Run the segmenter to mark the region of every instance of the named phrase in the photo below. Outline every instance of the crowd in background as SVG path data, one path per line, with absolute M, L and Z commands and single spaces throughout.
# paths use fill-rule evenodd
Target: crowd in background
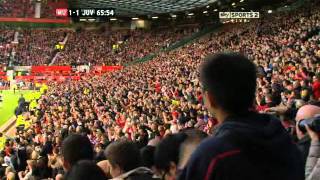
M 177 30 L 170 30 L 154 31 L 150 32 L 142 30 L 136 30 L 128 32 L 127 31 L 109 32 L 83 31 L 72 33 L 71 32 L 65 49 L 58 58 L 55 63 L 60 65 L 81 64 L 90 64 L 121 65 L 136 60 L 152 53 L 157 52 L 161 49 L 163 49 L 173 43 L 192 33 L 194 29 L 186 30 L 177 29 Z
M 220 31 L 186 46 L 171 52 L 162 53 L 152 61 L 128 67 L 122 70 L 101 76 L 83 77 L 81 81 L 70 81 L 60 84 L 51 82 L 48 92 L 41 97 L 38 103 L 38 110 L 24 114 L 25 119 L 33 122 L 30 128 L 18 131 L 14 140 L 6 142 L 1 161 L 8 167 L 0 172 L 8 178 L 15 176 L 28 179 L 37 178 L 60 177 L 64 173 L 62 159 L 67 159 L 70 164 L 65 168 L 71 177 L 86 172 L 102 177 L 130 176 L 130 170 L 136 169 L 135 173 L 152 174 L 149 169 L 137 168 L 141 165 L 151 168 L 156 166 L 157 173 L 166 179 L 175 178 L 176 174 L 171 172 L 171 162 L 175 163 L 177 169 L 183 168 L 196 145 L 207 135 L 211 135 L 216 127 L 217 122 L 214 116 L 208 112 L 203 102 L 202 88 L 199 82 L 198 66 L 207 55 L 227 51 L 239 52 L 249 57 L 257 66 L 258 73 L 255 110 L 261 112 L 275 113 L 281 116 L 283 124 L 298 142 L 302 139 L 301 132 L 295 132 L 295 117 L 299 108 L 306 104 L 318 104 L 320 97 L 320 37 L 319 33 L 320 23 L 319 3 L 313 6 L 288 13 L 276 14 L 270 17 L 244 24 L 234 24 L 222 26 Z M 110 36 L 81 32 L 78 36 L 74 34 L 70 36 L 70 41 L 58 64 L 74 61 L 95 63 L 110 62 L 107 55 L 111 50 L 100 49 L 111 45 L 113 40 Z M 130 62 L 132 57 L 141 57 L 165 45 L 163 40 L 169 38 L 180 38 L 184 35 L 180 33 L 169 35 L 165 33 L 154 34 L 135 32 L 129 39 L 123 51 L 116 55 Z M 82 157 L 72 157 L 73 152 L 83 147 L 87 153 Z M 121 170 L 115 171 L 105 160 L 118 162 Z M 194 146 L 190 149 L 182 145 L 188 138 L 192 138 Z M 89 161 L 75 161 L 81 159 L 95 159 L 104 172 Z M 309 150 L 303 143 L 301 149 L 306 161 Z M 84 144 L 91 144 L 94 149 L 86 149 Z M 85 135 L 81 136 L 76 135 L 68 136 L 75 133 Z M 237 74 L 234 74 L 234 81 L 237 81 Z M 155 45 L 161 39 L 162 44 Z M 140 43 L 143 36 L 144 43 Z
M 63 0 L 57 0 L 59 1 L 53 0 L 38 1 L 34 0 L 2 0 L 0 3 L 0 17 L 21 18 L 34 18 L 35 16 L 35 12 L 36 2 L 41 2 L 41 6 L 40 15 L 41 18 L 51 18 L 49 19 L 57 18 L 55 13 L 55 9 L 60 8 L 68 8 L 67 3 L 67 1 Z
M 15 17 L 19 18 L 24 17 L 33 17 L 34 15 L 34 5 L 33 1 L 29 0 L 4 0 L 0 2 L 0 16 L 3 17 Z
M 18 44 L 13 44 L 9 43 L 9 49 L 12 50 L 7 53 L 14 61 L 14 65 L 38 65 L 49 64 L 52 62 L 56 65 L 99 65 L 103 64 L 108 65 L 122 65 L 144 57 L 152 53 L 156 53 L 162 49 L 167 47 L 196 31 L 196 27 L 184 30 L 180 29 L 172 30 L 160 30 L 153 32 L 141 30 L 110 32 L 103 32 L 95 30 L 84 30 L 80 31 L 62 30 L 25 30 L 19 31 Z M 10 38 L 13 42 L 13 31 L 7 31 L 3 32 L 6 39 Z M 67 36 L 68 38 L 63 48 L 59 50 L 56 49 L 56 45 L 63 41 Z M 60 52 L 54 62 L 52 61 L 59 51 Z M 11 55 L 13 51 L 16 55 Z
M 2 64 L 6 64 L 8 61 L 9 56 L 10 58 L 11 51 L 12 49 L 10 43 L 11 45 L 11 41 L 13 41 L 14 31 L 12 30 L 1 30 L 0 33 L 1 34 L 0 41 L 0 63 Z

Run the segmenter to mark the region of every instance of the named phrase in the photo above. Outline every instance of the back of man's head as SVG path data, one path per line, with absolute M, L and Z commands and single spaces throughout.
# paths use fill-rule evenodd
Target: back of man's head
M 178 133 L 176 134 L 172 134 L 165 137 L 157 146 L 154 153 L 154 162 L 155 166 L 159 172 L 163 172 L 167 173 L 172 169 L 176 169 L 176 167 L 179 161 L 179 153 L 181 144 L 185 141 L 188 137 L 186 133 Z
M 111 166 L 111 174 L 114 178 L 118 176 L 122 173 L 124 173 L 139 167 L 141 166 L 141 157 L 140 152 L 137 146 L 132 142 L 131 142 L 124 140 L 120 140 L 122 141 L 117 141 L 110 144 L 107 148 L 105 152 L 105 154 Z M 112 172 L 115 172 L 115 168 L 118 172 L 114 173 Z
M 214 99 L 215 104 L 226 112 L 232 114 L 240 114 L 247 113 L 249 109 L 253 106 L 253 102 L 255 97 L 256 85 L 256 66 L 248 59 L 244 56 L 236 53 L 229 53 L 227 54 L 223 54 L 211 55 L 207 57 L 202 65 L 200 75 L 203 90 L 208 92 Z
M 162 140 L 157 146 L 155 150 L 154 156 L 155 166 L 158 171 L 163 171 L 167 173 L 173 169 L 171 168 L 183 168 L 192 153 L 197 146 L 203 139 L 207 137 L 207 135 L 199 130 L 192 129 L 188 129 L 176 134 L 169 135 Z
M 188 136 L 184 142 L 180 145 L 179 160 L 178 167 L 179 169 L 183 169 L 187 163 L 192 154 L 197 147 L 201 142 L 201 141 L 207 137 L 207 134 L 197 129 L 188 129 L 183 132 Z
M 300 108 L 299 109 L 296 115 L 296 121 L 300 121 L 300 120 L 312 118 L 316 116 L 318 114 L 320 114 L 320 107 L 313 105 L 305 105 Z
M 143 166 L 150 168 L 154 165 L 154 155 L 155 147 L 153 146 L 148 146 L 150 145 L 146 146 L 140 149 L 140 153 L 142 158 L 142 162 Z
M 70 169 L 74 164 L 81 160 L 92 160 L 94 156 L 92 145 L 88 137 L 77 134 L 73 134 L 64 139 L 64 140 L 62 144 L 62 152 L 63 158 L 65 163 L 64 164 L 66 169 Z

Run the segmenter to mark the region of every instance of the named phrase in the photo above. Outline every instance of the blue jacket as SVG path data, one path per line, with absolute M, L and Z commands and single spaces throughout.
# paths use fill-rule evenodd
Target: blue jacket
M 253 113 L 242 118 L 234 117 L 228 117 L 215 132 L 213 137 L 210 137 L 200 144 L 196 151 L 193 154 L 188 164 L 179 177 L 180 180 L 267 180 L 304 180 L 304 168 L 302 158 L 300 153 L 279 120 L 269 115 Z

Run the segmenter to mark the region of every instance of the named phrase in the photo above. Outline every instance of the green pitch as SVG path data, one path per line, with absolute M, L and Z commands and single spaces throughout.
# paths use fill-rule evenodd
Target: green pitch
M 18 89 L 14 95 L 13 90 L 4 90 L 1 92 L 0 90 L 0 95 L 1 93 L 3 101 L 0 105 L 0 127 L 4 124 L 11 118 L 14 116 L 14 111 L 15 109 L 18 105 L 18 100 L 20 97 L 22 93 L 26 100 L 26 101 L 30 101 L 33 96 L 32 95 L 37 91 L 27 90 L 21 90 L 20 92 Z

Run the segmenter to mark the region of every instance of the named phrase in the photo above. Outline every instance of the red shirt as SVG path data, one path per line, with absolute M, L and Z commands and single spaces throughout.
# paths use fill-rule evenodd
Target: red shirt
M 116 121 L 117 125 L 119 125 L 122 129 L 124 127 L 126 122 L 124 118 L 120 116 L 120 117 L 116 119 Z
M 201 94 L 197 96 L 198 101 L 199 103 L 203 102 L 203 98 Z
M 158 93 L 162 92 L 161 91 L 161 87 L 160 83 L 156 83 L 155 87 L 155 91 Z
M 260 105 L 256 107 L 256 110 L 259 112 L 266 110 L 268 107 L 267 105 L 261 106 L 263 105 Z
M 314 96 L 316 100 L 319 100 L 320 96 L 320 82 L 319 81 L 315 81 L 317 82 L 314 82 L 312 87 Z
M 177 111 L 173 111 L 172 114 L 173 118 L 177 118 L 179 114 Z
M 132 127 L 128 127 L 130 128 L 127 128 L 126 133 L 128 133 L 129 137 L 128 136 L 129 140 L 133 140 L 132 136 L 133 132 L 134 131 Z
M 36 134 L 40 134 L 41 132 L 41 127 L 37 125 L 35 128 L 35 130 Z

